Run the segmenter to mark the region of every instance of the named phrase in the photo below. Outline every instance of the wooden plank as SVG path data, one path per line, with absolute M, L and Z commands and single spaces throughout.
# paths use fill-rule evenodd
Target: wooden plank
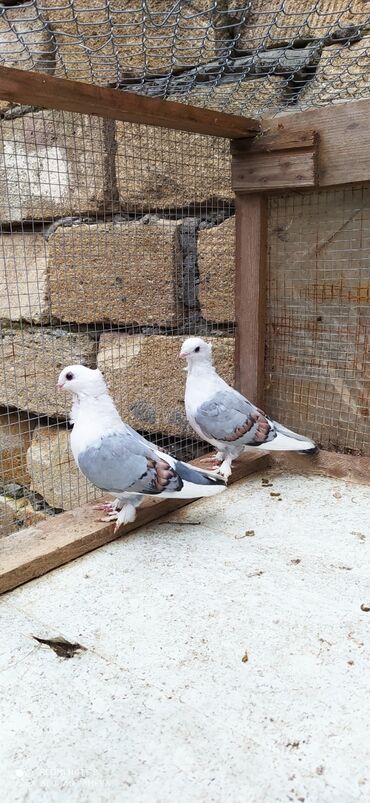
M 253 139 L 240 139 L 231 141 L 230 146 L 231 154 L 237 156 L 243 155 L 246 153 L 267 153 L 265 152 L 292 150 L 308 148 L 312 148 L 318 143 L 318 133 L 312 129 L 294 134 L 288 129 L 283 132 L 277 131 L 272 134 L 268 135 L 262 132 Z
M 262 120 L 262 127 L 265 132 L 251 148 L 251 153 L 255 148 L 258 153 L 262 146 L 268 148 L 271 142 L 284 141 L 284 137 L 301 136 L 308 129 L 313 129 L 318 133 L 320 142 L 318 157 L 319 187 L 325 187 L 370 181 L 370 100 L 360 100 L 343 103 L 331 104 L 323 108 L 313 109 L 303 112 L 289 113 Z
M 194 500 L 167 500 L 162 501 L 147 499 L 138 511 L 135 522 L 120 528 L 118 536 L 113 533 L 114 523 L 102 523 L 94 521 L 98 514 L 92 507 L 91 503 L 13 534 L 1 540 L 0 575 L 0 593 L 4 593 L 24 583 L 36 578 L 93 550 L 180 508 L 189 504 Z M 255 456 L 245 455 L 234 464 L 232 477 L 229 482 L 233 483 L 257 471 L 266 469 L 269 465 L 269 456 L 265 454 Z M 194 465 L 199 465 L 199 461 L 193 461 Z
M 318 186 L 316 148 L 311 146 L 300 150 L 293 150 L 275 151 L 263 153 L 249 153 L 244 156 L 232 157 L 232 185 L 235 192 L 251 192 L 272 191 L 276 190 L 313 187 Z
M 164 101 L 158 98 L 150 98 L 125 91 L 96 86 L 90 84 L 58 78 L 41 73 L 24 71 L 0 66 L 0 99 L 22 104 L 31 104 L 36 107 L 57 109 L 84 114 L 89 114 L 122 121 L 168 128 L 225 138 L 253 137 L 260 128 L 259 122 L 252 119 L 174 102 Z
M 317 456 L 309 458 L 295 453 L 280 453 L 271 455 L 271 463 L 272 467 L 277 467 L 283 470 L 293 471 L 297 473 L 312 474 L 337 478 L 350 482 L 359 484 L 370 485 L 370 457 L 347 455 L 325 451 L 320 451 Z
M 265 329 L 266 277 L 267 253 L 267 201 L 265 196 L 236 194 L 236 277 L 235 282 L 236 298 L 236 383 L 241 392 L 254 402 L 263 406 Z

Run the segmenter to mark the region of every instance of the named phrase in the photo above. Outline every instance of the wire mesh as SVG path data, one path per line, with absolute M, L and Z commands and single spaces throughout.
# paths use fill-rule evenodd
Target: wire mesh
M 68 413 L 72 401 L 57 392 L 56 381 L 62 367 L 75 362 L 102 369 L 123 419 L 159 445 L 188 460 L 203 452 L 204 446 L 196 440 L 186 421 L 183 402 L 185 374 L 178 356 L 182 340 L 191 333 L 213 337 L 218 368 L 232 382 L 234 373 L 234 308 L 223 309 L 217 279 L 223 266 L 215 261 L 214 238 L 225 224 L 233 226 L 233 197 L 230 187 L 229 142 L 202 136 L 110 121 L 56 111 L 30 111 L 25 108 L 0 124 L 0 517 L 0 532 L 4 534 L 61 510 L 67 510 L 95 497 L 96 493 L 77 470 L 69 448 Z M 229 264 L 233 258 L 233 240 L 229 242 Z
M 301 194 L 295 193 L 270 199 L 269 220 L 269 239 L 270 243 L 266 350 L 266 404 L 275 416 L 296 430 L 312 436 L 326 449 L 361 455 L 370 455 L 370 226 L 370 189 L 365 187 L 349 188 Z
M 137 92 L 247 115 L 272 114 L 293 107 L 302 109 L 335 101 L 370 97 L 368 74 L 370 63 L 370 9 L 368 0 L 272 0 L 177 0 L 91 0 L 30 0 L 18 4 L 13 0 L 5 0 L 0 9 L 0 63 L 22 69 L 43 71 L 58 76 L 127 89 Z
M 64 364 L 76 362 L 102 367 L 120 412 L 131 425 L 185 460 L 200 454 L 204 446 L 195 440 L 185 420 L 183 401 L 184 376 L 176 358 L 182 338 L 194 333 L 213 338 L 218 370 L 229 381 L 233 381 L 235 309 L 234 300 L 235 222 L 228 141 L 13 104 L 0 100 L 0 535 L 81 503 L 96 495 L 75 469 L 68 444 L 68 404 L 56 394 L 55 379 Z M 129 90 L 234 113 L 257 116 L 370 96 L 368 77 L 370 24 L 369 3 L 362 0 L 321 0 L 297 3 L 293 0 L 190 0 L 139 2 L 128 0 L 31 0 L 22 4 L 7 0 L 0 6 L 0 64 Z M 369 190 L 351 188 L 320 193 L 292 194 L 270 200 L 270 256 L 266 370 L 268 406 L 274 416 L 329 448 L 369 455 L 369 289 Z

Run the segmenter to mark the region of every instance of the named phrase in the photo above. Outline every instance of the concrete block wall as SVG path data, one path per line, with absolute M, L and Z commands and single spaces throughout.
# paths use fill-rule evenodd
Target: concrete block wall
M 102 368 L 121 415 L 132 426 L 161 440 L 190 457 L 192 432 L 187 423 L 183 403 L 185 375 L 178 356 L 183 338 L 195 332 L 213 338 L 216 366 L 228 382 L 234 379 L 233 301 L 233 198 L 230 186 L 229 143 L 209 138 L 119 123 L 113 124 L 81 116 L 48 111 L 32 113 L 19 111 L 19 116 L 0 120 L 0 448 L 0 534 L 5 535 L 56 510 L 69 509 L 94 497 L 95 491 L 77 471 L 69 447 L 68 416 L 71 402 L 56 390 L 56 379 L 62 367 L 73 362 Z

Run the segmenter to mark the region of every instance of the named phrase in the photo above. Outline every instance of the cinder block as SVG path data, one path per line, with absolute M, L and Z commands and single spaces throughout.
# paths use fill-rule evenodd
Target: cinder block
M 25 498 L 15 499 L 11 497 L 0 495 L 0 538 L 10 535 L 14 532 L 25 527 L 29 527 L 46 518 L 48 516 L 41 511 L 35 511 Z
M 58 375 L 65 365 L 82 363 L 95 368 L 96 360 L 96 342 L 89 334 L 66 332 L 60 329 L 33 329 L 25 327 L 19 330 L 6 329 L 4 326 L 0 332 L 0 342 L 2 357 L 0 364 L 0 406 L 13 406 L 23 410 L 53 417 L 68 415 L 70 408 L 70 399 L 66 399 L 65 394 L 57 392 L 56 385 Z
M 112 195 L 109 172 L 105 170 L 105 157 L 106 151 L 102 119 L 53 110 L 32 113 L 10 120 L 3 119 L 0 123 L 0 222 L 16 222 L 24 220 L 42 220 L 87 212 L 96 212 L 103 207 L 106 194 Z
M 370 35 L 350 45 L 331 46 L 323 49 L 315 74 L 311 81 L 306 83 L 299 95 L 296 107 L 297 109 L 311 105 L 319 106 L 335 100 L 342 101 L 360 99 L 367 96 L 369 83 L 368 73 L 369 69 Z
M 30 478 L 27 469 L 26 456 L 31 440 L 31 434 L 36 422 L 28 418 L 28 416 L 20 412 L 9 412 L 4 409 L 0 409 L 0 483 L 16 483 L 20 485 L 30 485 Z
M 191 65 L 212 59 L 215 54 L 215 34 L 212 24 L 212 5 L 206 0 L 194 0 L 176 5 L 169 4 L 167 0 L 151 0 L 147 10 L 140 0 L 115 0 L 108 5 L 98 0 L 89 0 L 88 4 L 78 0 L 71 2 L 56 0 L 42 0 L 51 24 L 59 54 L 58 70 L 68 78 L 104 84 L 118 81 L 129 72 L 140 75 L 145 71 L 168 72 L 175 67 Z
M 198 235 L 199 296 L 202 316 L 208 320 L 215 322 L 235 321 L 235 217 L 233 216 L 217 226 L 207 229 L 201 230 Z
M 148 223 L 138 222 L 125 222 L 90 225 L 81 224 L 70 228 L 59 227 L 48 241 L 50 294 L 51 310 L 52 315 L 65 321 L 81 323 L 110 321 L 114 323 L 171 325 L 177 321 L 177 291 L 182 279 L 182 259 L 178 223 L 166 220 L 157 220 Z
M 268 4 L 263 0 L 253 0 L 245 16 L 245 23 L 240 27 L 241 34 L 236 46 L 241 50 L 257 50 L 266 49 L 296 40 L 319 39 L 335 32 L 340 32 L 351 26 L 357 27 L 368 23 L 369 15 L 367 4 L 360 0 L 351 0 L 347 3 L 338 3 L 338 0 L 322 0 L 318 3 L 314 3 L 310 0 L 283 0 L 271 0 Z M 245 0 L 237 0 L 237 5 L 246 5 Z
M 29 322 L 42 323 L 47 322 L 50 317 L 50 306 L 48 292 L 47 260 L 48 246 L 42 234 L 26 233 L 2 233 L 0 253 L 0 319 L 16 321 L 25 320 Z
M 230 153 L 229 141 L 190 133 L 127 123 L 117 122 L 116 129 L 117 146 L 116 163 L 117 182 L 121 204 L 128 211 L 138 209 L 142 210 L 184 207 L 216 199 L 232 200 L 234 196 L 231 186 Z
M 179 359 L 179 354 L 184 337 L 127 335 L 119 333 L 107 334 L 101 335 L 98 357 L 98 366 L 103 372 L 120 413 L 124 420 L 135 428 L 150 432 L 159 432 L 181 436 L 189 435 L 196 436 L 187 422 L 184 408 L 185 376 L 183 361 Z M 224 337 L 204 338 L 213 343 L 216 368 L 227 382 L 234 382 L 234 339 Z
M 28 471 L 31 477 L 31 489 L 42 495 L 48 504 L 53 507 L 69 510 L 101 495 L 100 491 L 96 493 L 93 486 L 86 480 L 76 466 L 69 444 L 70 435 L 67 430 L 54 426 L 39 426 L 34 430 L 31 446 L 28 451 L 27 456 Z
M 41 13 L 34 3 L 13 7 L 2 7 L 0 21 L 1 63 L 5 67 L 43 72 L 53 73 L 55 66 L 55 45 L 45 15 Z
M 187 103 L 204 108 L 212 109 L 227 113 L 252 117 L 257 117 L 262 113 L 275 114 L 283 109 L 286 96 L 286 80 L 278 76 L 263 75 L 259 78 L 245 80 L 239 85 L 226 83 L 216 87 L 208 84 L 199 84 L 184 96 L 177 94 L 171 95 L 169 99 L 181 102 L 185 98 Z
M 55 44 L 46 17 L 34 3 L 28 3 L 23 6 L 14 4 L 15 7 L 4 7 L 5 3 L 1 6 L 0 27 L 0 60 L 1 66 L 18 69 L 31 70 L 53 74 L 55 69 Z M 0 98 L 0 114 L 15 106 L 12 102 Z

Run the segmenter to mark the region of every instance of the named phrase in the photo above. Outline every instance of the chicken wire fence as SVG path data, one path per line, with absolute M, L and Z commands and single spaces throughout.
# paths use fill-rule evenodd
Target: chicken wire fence
M 123 419 L 162 447 L 187 460 L 203 451 L 186 421 L 183 402 L 185 374 L 179 356 L 182 340 L 193 332 L 214 338 L 217 366 L 230 382 L 234 375 L 234 310 L 232 264 L 234 256 L 234 224 L 228 141 L 52 110 L 30 112 L 24 108 L 19 116 L 2 121 L 0 128 L 0 325 L 0 529 L 5 534 L 61 510 L 70 509 L 96 496 L 94 490 L 77 471 L 69 448 L 68 415 L 72 400 L 56 390 L 57 375 L 65 365 L 78 363 L 101 368 Z M 216 257 L 222 251 L 227 271 L 225 279 Z
M 210 0 L 35 0 L 19 3 L 14 0 L 5 0 L 0 7 L 0 63 L 22 69 L 43 71 L 58 76 L 122 88 L 146 94 L 247 115 L 271 114 L 293 107 L 301 109 L 338 100 L 369 97 L 370 0 Z
M 182 339 L 193 333 L 213 338 L 217 368 L 227 381 L 233 382 L 235 313 L 234 296 L 235 224 L 228 141 L 64 112 L 32 108 L 32 97 L 27 107 L 0 100 L 0 531 L 2 535 L 95 497 L 95 492 L 77 472 L 68 445 L 68 401 L 56 393 L 56 379 L 63 365 L 78 362 L 102 368 L 122 417 L 161 446 L 188 460 L 204 450 L 186 423 L 183 404 L 184 374 L 177 358 Z M 369 96 L 369 2 L 365 0 L 308 2 L 247 0 L 154 2 L 47 0 L 17 4 L 12 0 L 0 5 L 0 64 L 114 87 L 253 117 Z M 348 188 L 323 192 L 293 193 L 269 199 L 269 273 L 266 342 L 266 406 L 273 415 L 330 449 L 370 455 L 369 416 L 369 190 Z
M 290 194 L 271 198 L 269 205 L 269 253 L 266 352 L 266 405 L 292 428 L 313 436 L 323 448 L 356 455 L 370 455 L 370 187 L 347 187 L 323 191 Z

